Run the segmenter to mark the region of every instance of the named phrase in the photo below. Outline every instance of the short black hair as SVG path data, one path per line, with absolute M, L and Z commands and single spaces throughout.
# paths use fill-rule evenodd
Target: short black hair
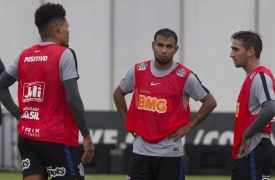
M 167 28 L 163 28 L 165 29 L 161 29 L 156 32 L 154 36 L 154 40 L 155 42 L 158 35 L 165 37 L 166 38 L 174 37 L 173 38 L 175 39 L 175 43 L 177 46 L 178 38 L 175 32 L 174 31 Z
M 65 20 L 66 12 L 62 5 L 61 4 L 49 3 L 45 3 L 38 8 L 35 13 L 35 23 L 39 31 L 40 32 L 44 32 L 49 26 L 52 22 L 59 20 L 63 21 Z
M 237 39 L 241 41 L 245 49 L 247 50 L 252 47 L 254 48 L 256 58 L 259 59 L 261 54 L 263 44 L 262 46 L 261 34 L 254 32 L 250 30 L 248 31 L 241 31 L 234 33 L 231 37 L 232 40 Z

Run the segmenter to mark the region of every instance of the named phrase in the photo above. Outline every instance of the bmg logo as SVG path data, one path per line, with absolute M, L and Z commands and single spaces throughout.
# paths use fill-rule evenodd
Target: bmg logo
M 32 82 L 30 83 L 24 83 L 23 88 L 23 102 L 27 102 L 31 101 L 42 102 L 43 100 L 44 95 L 45 83 L 43 82 Z

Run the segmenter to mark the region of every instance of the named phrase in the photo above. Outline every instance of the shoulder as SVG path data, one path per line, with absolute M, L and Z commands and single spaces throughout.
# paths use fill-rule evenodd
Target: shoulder
M 191 71 L 187 78 L 187 82 L 190 83 L 201 83 L 201 82 L 197 75 L 195 74 Z
M 134 69 L 139 70 L 143 70 L 147 69 L 150 65 L 151 60 L 146 60 L 148 61 L 145 61 L 137 63 L 134 65 Z
M 267 73 L 263 72 L 260 72 L 256 74 L 252 82 L 253 85 L 257 85 L 258 87 L 258 85 L 262 86 L 266 84 L 274 84 L 273 80 L 272 79 Z
M 76 57 L 75 51 L 73 49 L 67 48 L 63 51 L 62 55 L 64 55 L 69 56 L 74 58 L 75 55 Z

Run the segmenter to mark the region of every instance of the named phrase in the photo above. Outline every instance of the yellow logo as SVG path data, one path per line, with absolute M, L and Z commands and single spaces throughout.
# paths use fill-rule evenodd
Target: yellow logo
M 139 94 L 138 103 L 138 109 L 140 109 L 150 111 L 161 113 L 165 113 L 167 109 L 167 103 L 166 99 L 158 99 L 155 97 L 140 95 Z

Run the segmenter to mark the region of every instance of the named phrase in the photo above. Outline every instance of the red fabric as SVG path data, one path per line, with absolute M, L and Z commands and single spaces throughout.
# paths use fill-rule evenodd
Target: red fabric
M 79 130 L 72 116 L 66 100 L 65 90 L 64 89 L 61 80 L 59 66 L 61 56 L 66 48 L 55 44 L 49 44 L 51 45 L 42 46 L 36 45 L 23 51 L 19 57 L 18 68 L 19 73 L 18 80 L 18 94 L 19 108 L 23 114 L 18 125 L 19 134 L 24 137 L 35 140 L 51 142 L 74 146 L 78 147 L 78 140 Z
M 232 158 L 235 159 L 237 158 L 238 151 L 242 140 L 243 134 L 248 127 L 252 124 L 258 115 L 259 114 L 253 115 L 251 114 L 249 108 L 249 101 L 251 85 L 254 78 L 259 72 L 263 72 L 269 76 L 272 80 L 274 83 L 274 78 L 270 70 L 262 66 L 259 66 L 247 76 L 242 86 L 242 88 L 238 98 L 236 110 L 236 117 L 234 131 L 234 141 L 233 145 Z M 263 132 L 270 134 L 272 129 L 273 121 L 270 121 L 269 125 L 263 129 Z M 275 92 L 275 88 L 274 86 L 274 90 Z
M 186 124 L 190 121 L 190 113 L 189 102 L 187 107 L 183 107 L 183 90 L 187 79 L 191 71 L 185 67 L 179 64 L 171 73 L 163 77 L 156 77 L 151 73 L 150 66 L 150 61 L 146 61 L 135 65 L 135 89 L 127 116 L 125 128 L 130 131 L 135 132 L 148 142 L 151 143 L 156 143 Z

